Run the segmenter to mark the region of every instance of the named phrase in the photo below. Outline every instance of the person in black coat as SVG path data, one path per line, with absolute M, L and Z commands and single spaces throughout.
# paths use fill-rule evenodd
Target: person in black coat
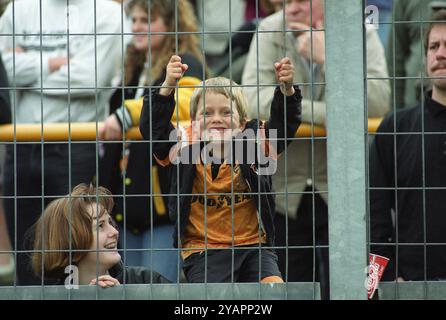
M 102 287 L 110 287 L 121 283 L 132 284 L 155 283 L 169 283 L 169 281 L 155 271 L 144 267 L 133 267 L 123 266 L 118 248 L 119 233 L 110 213 L 114 204 L 111 193 L 105 188 L 84 184 L 80 184 L 74 188 L 69 196 L 53 200 L 47 207 L 33 228 L 34 234 L 34 241 L 31 266 L 36 276 L 43 277 L 44 284 L 87 285 L 98 285 Z

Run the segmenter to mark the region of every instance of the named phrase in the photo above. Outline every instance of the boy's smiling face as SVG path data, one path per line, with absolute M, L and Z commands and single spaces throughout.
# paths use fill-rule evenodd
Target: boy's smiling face
M 245 119 L 240 120 L 240 115 L 234 102 L 231 103 L 230 99 L 222 94 L 214 93 L 206 93 L 204 100 L 205 100 L 203 105 L 203 97 L 198 102 L 198 108 L 195 120 L 200 123 L 200 132 L 206 132 L 206 138 L 214 140 L 231 140 L 234 130 L 237 131 L 243 130 Z

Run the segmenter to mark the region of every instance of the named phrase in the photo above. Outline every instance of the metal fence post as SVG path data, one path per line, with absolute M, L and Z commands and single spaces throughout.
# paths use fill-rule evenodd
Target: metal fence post
M 327 144 L 329 211 L 329 227 L 330 291 L 330 299 L 366 299 L 367 295 L 364 283 L 366 276 L 367 255 L 366 240 L 366 181 L 365 152 L 366 114 L 365 109 L 364 66 L 363 5 L 362 0 L 326 0 L 325 4 L 326 30 L 326 81 L 327 131 L 328 140 Z

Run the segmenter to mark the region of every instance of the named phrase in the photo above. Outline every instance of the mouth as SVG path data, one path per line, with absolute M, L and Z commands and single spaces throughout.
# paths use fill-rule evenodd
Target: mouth
M 443 65 L 438 65 L 433 68 L 433 72 L 439 71 L 443 71 L 446 70 L 446 65 L 441 64 Z
M 226 130 L 230 128 L 224 127 L 210 127 L 209 130 Z
M 104 246 L 105 249 L 114 250 L 118 249 L 117 248 L 117 242 L 112 242 L 110 243 L 109 243 L 105 245 Z
M 137 41 L 142 41 L 147 39 L 147 36 L 143 35 L 134 35 L 134 40 Z
M 289 14 L 287 15 L 286 16 L 286 22 L 297 23 L 303 23 L 301 22 L 305 21 L 305 15 L 301 14 Z
M 215 127 L 207 129 L 210 131 L 214 131 L 223 132 L 226 130 L 228 130 L 227 128 L 221 127 Z

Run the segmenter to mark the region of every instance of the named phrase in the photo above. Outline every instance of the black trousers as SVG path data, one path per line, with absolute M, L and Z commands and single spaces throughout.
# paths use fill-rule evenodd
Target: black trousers
M 90 183 L 95 174 L 96 162 L 95 144 L 82 144 L 72 143 L 71 148 L 71 169 L 69 165 L 69 146 L 65 144 L 48 144 L 43 147 L 43 165 L 42 161 L 42 146 L 38 144 L 16 144 L 16 159 L 14 159 L 14 145 L 7 145 L 4 172 L 4 197 L 11 197 L 16 196 L 16 200 L 12 198 L 5 198 L 4 203 L 7 226 L 13 249 L 20 251 L 17 255 L 17 282 L 21 285 L 29 285 L 40 284 L 40 279 L 34 276 L 30 264 L 30 250 L 32 250 L 34 236 L 30 228 L 36 221 L 47 204 L 57 197 L 68 195 L 73 187 L 80 183 Z M 42 194 L 47 198 L 42 199 Z
M 305 193 L 302 197 L 297 213 L 297 219 L 288 218 L 288 246 L 294 248 L 288 248 L 288 261 L 286 258 L 286 249 L 277 249 L 279 264 L 279 269 L 284 277 L 284 281 L 293 282 L 311 282 L 315 281 L 320 282 L 322 299 L 329 299 L 329 269 L 328 248 L 319 246 L 328 246 L 328 206 L 318 193 L 314 195 L 314 224 L 313 221 L 313 195 Z M 281 213 L 277 212 L 275 217 L 276 237 L 275 246 L 286 246 L 286 217 Z M 307 187 L 306 192 L 311 192 L 311 187 Z M 288 263 L 288 272 L 286 272 L 286 267 Z
M 205 253 L 195 253 L 185 259 L 183 266 L 184 273 L 189 283 L 201 283 L 205 282 L 205 275 L 207 275 L 207 282 L 212 283 L 222 283 L 234 281 L 235 282 L 260 282 L 261 279 L 271 276 L 276 276 L 281 277 L 277 264 L 277 256 L 272 250 L 262 248 L 260 249 L 256 246 L 252 248 L 238 248 L 234 249 L 234 257 L 231 249 L 213 249 L 207 251 L 207 262 Z M 260 269 L 259 266 L 259 258 L 260 260 Z

